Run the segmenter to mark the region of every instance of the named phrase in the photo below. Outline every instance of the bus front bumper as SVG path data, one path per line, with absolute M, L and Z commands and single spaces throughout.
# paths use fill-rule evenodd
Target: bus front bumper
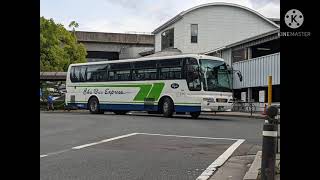
M 201 111 L 206 112 L 220 112 L 231 111 L 232 107 L 232 103 L 205 103 L 207 104 L 202 104 L 201 109 Z

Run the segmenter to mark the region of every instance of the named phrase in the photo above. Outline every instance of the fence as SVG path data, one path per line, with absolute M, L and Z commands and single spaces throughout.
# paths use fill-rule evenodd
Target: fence
M 237 112 L 246 112 L 250 113 L 252 108 L 253 113 L 261 113 L 265 111 L 265 108 L 267 108 L 267 104 L 269 103 L 250 102 L 246 101 L 238 101 L 233 104 L 233 106 L 232 111 Z M 280 103 L 278 102 L 272 103 L 273 106 L 277 106 L 280 113 Z

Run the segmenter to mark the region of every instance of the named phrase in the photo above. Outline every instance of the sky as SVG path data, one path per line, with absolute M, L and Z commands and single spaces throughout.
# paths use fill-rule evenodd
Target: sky
M 181 12 L 197 5 L 214 2 L 225 2 L 238 4 L 252 9 L 269 18 L 280 18 L 280 0 L 197 0 L 40 0 L 40 16 L 43 16 L 48 19 L 51 18 L 57 23 L 63 24 L 69 30 L 68 26 L 71 21 L 76 21 L 80 26 L 75 30 L 82 31 L 105 32 L 130 33 L 138 32 L 141 33 L 150 33 L 158 27 Z

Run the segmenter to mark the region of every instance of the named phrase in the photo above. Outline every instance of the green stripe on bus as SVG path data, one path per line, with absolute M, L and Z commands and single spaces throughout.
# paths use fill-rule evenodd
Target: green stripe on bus
M 149 94 L 147 98 L 152 98 L 156 101 L 158 100 L 162 91 L 164 87 L 164 83 L 153 83 L 153 85 L 151 91 L 150 90 Z
M 150 91 L 152 87 L 152 84 L 147 84 L 149 85 L 142 85 L 138 86 L 140 87 L 140 90 L 134 98 L 133 100 L 136 101 L 144 101 L 145 97 L 147 96 Z

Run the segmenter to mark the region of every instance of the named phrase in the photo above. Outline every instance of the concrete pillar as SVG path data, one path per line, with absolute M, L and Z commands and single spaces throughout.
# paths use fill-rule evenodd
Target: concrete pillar
M 247 90 L 247 98 L 249 102 L 252 100 L 252 88 L 249 87 Z
M 247 50 L 247 55 L 248 57 L 246 58 L 251 59 L 252 57 L 252 51 L 251 47 L 248 47 Z

